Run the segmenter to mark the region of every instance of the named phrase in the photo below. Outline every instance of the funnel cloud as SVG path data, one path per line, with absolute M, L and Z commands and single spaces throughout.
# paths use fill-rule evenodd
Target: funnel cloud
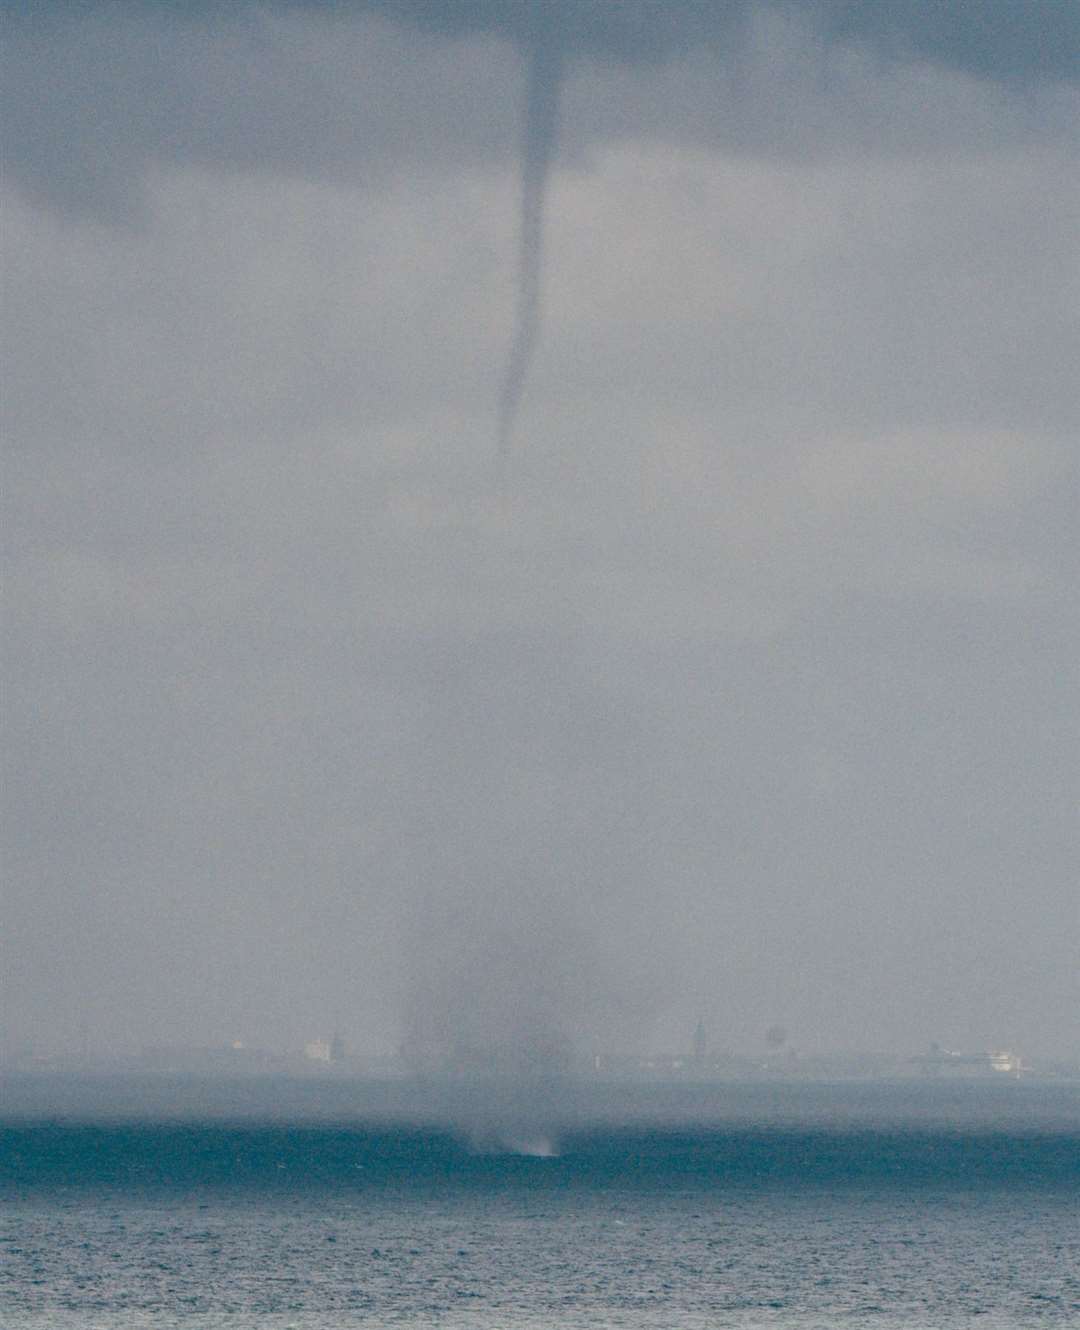
M 543 234 L 546 188 L 557 148 L 559 103 L 563 61 L 559 39 L 549 26 L 537 23 L 526 52 L 526 78 L 515 326 L 498 407 L 497 458 L 500 476 L 504 475 L 511 455 L 514 434 L 525 386 L 540 330 L 542 306 Z

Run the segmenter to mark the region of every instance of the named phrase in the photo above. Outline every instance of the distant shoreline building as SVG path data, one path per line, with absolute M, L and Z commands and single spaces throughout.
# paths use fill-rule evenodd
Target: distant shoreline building
M 978 1075 L 983 1074 L 1020 1076 L 1031 1069 L 1024 1061 L 1021 1055 L 1012 1050 L 993 1050 L 980 1054 L 966 1054 L 944 1048 L 936 1043 L 932 1043 L 927 1053 L 911 1059 L 912 1064 L 920 1068 L 925 1074 L 934 1075 L 949 1073 L 960 1075 Z
M 304 1045 L 303 1053 L 306 1059 L 313 1062 L 329 1064 L 332 1059 L 332 1047 L 330 1041 L 319 1037 Z

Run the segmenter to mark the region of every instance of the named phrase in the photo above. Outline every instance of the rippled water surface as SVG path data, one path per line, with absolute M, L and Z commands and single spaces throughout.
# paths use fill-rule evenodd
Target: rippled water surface
M 535 1154 L 483 1151 L 453 1133 L 422 1129 L 237 1124 L 73 1125 L 23 1123 L 0 1130 L 0 1323 L 7 1329 L 201 1326 L 316 1329 L 352 1326 L 537 1327 L 912 1327 L 1080 1325 L 1080 1135 L 1066 1130 L 1026 1133 L 1018 1130 L 722 1128 L 579 1131 Z

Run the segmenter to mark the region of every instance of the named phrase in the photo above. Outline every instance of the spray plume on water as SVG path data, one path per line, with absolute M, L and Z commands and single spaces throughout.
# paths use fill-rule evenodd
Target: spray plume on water
M 525 104 L 516 318 L 515 329 L 499 402 L 497 446 L 497 458 L 500 477 L 506 471 L 522 396 L 540 326 L 544 207 L 547 183 L 557 144 L 558 114 L 563 58 L 557 34 L 538 22 L 533 25 L 527 59 L 527 82 Z

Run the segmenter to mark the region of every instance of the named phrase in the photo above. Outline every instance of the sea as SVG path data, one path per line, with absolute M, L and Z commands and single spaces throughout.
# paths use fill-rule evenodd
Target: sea
M 548 1327 L 702 1330 L 706 1327 L 832 1328 L 1080 1326 L 1080 1087 L 1073 1085 L 788 1085 L 599 1088 L 399 1087 L 193 1084 L 189 1082 L 63 1082 L 56 1078 L 6 1078 L 0 1092 L 0 1325 L 6 1330 L 125 1330 L 207 1326 L 233 1330 L 336 1330 L 347 1327 L 430 1327 L 517 1330 Z

